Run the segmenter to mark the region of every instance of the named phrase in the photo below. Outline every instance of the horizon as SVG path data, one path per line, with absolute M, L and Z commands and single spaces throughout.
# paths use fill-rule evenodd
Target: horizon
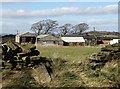
M 22 34 L 20 33 L 0 33 L 1 36 L 9 35 L 13 35 Z M 116 31 L 111 31 L 113 32 L 110 31 L 96 31 L 98 32 L 102 32 L 100 33 L 104 32 L 102 33 L 107 32 L 115 33 L 114 32 L 116 33 L 120 33 L 120 32 Z M 29 32 L 33 34 L 36 34 L 34 32 L 26 31 L 21 33 L 24 33 Z M 93 30 L 84 32 L 82 33 L 92 32 L 92 31 Z M 74 34 L 74 33 L 73 32 L 73 34 Z M 110 35 L 111 35 L 111 34 L 110 33 Z

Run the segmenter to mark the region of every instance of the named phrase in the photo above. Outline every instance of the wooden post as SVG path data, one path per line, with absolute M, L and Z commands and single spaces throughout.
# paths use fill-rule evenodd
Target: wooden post
M 36 35 L 36 40 L 35 45 L 37 48 L 37 37 Z

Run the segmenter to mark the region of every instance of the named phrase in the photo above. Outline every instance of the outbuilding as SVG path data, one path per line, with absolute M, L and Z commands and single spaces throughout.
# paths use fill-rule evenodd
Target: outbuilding
M 110 41 L 110 45 L 112 45 L 120 42 L 120 39 L 114 39 Z
M 15 36 L 15 42 L 22 44 L 25 44 L 30 43 L 35 44 L 36 40 L 36 35 L 32 33 L 28 32 L 24 32 L 26 33 L 22 33 Z
M 75 46 L 84 45 L 85 41 L 86 40 L 82 37 L 61 37 L 61 38 L 63 41 L 63 45 L 66 46 Z
M 48 34 L 40 34 L 42 35 L 38 35 L 37 38 L 36 44 L 39 45 L 62 45 L 62 39 L 61 41 L 60 37 L 58 37 Z

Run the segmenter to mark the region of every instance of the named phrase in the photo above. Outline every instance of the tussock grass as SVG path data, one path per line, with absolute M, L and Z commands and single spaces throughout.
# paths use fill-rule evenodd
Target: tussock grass
M 86 86 L 93 87 L 118 87 L 119 86 L 119 82 L 118 79 L 119 81 L 118 74 L 118 64 L 116 60 L 111 62 L 106 63 L 104 67 L 100 68 L 98 68 L 95 70 L 93 70 L 89 68 L 82 72 L 84 74 L 83 78 L 84 76 L 84 79 Z
M 24 89 L 22 88 L 26 89 L 33 88 L 31 89 L 36 89 L 36 87 L 42 87 L 42 84 L 41 86 L 38 84 L 37 83 L 31 75 L 31 73 L 30 69 L 26 68 L 22 70 L 20 74 L 13 75 L 12 78 L 13 80 L 6 86 L 1 89 Z M 13 78 L 17 75 L 19 77 L 15 78 Z

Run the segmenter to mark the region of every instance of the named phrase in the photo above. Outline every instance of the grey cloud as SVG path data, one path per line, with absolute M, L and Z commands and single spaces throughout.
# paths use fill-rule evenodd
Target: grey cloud
M 109 6 L 104 6 L 88 7 L 64 7 L 51 9 L 43 10 L 29 10 L 25 9 L 13 10 L 2 10 L 2 16 L 4 17 L 15 18 L 19 17 L 17 18 L 23 17 L 21 18 L 28 17 L 49 17 L 53 16 L 52 17 L 56 16 L 71 15 L 76 15 L 85 16 L 83 15 L 90 16 L 102 15 L 111 14 L 117 14 L 118 12 L 118 6 L 116 5 L 107 5 Z

